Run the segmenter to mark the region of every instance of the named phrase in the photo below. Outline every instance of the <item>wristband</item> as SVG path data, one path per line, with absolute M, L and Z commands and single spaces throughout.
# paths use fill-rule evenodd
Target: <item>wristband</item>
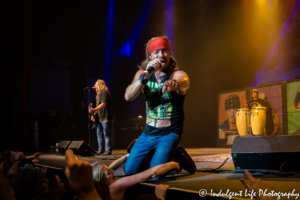
M 139 78 L 139 80 L 144 86 L 148 81 L 148 79 L 144 79 L 144 75 L 142 73 Z

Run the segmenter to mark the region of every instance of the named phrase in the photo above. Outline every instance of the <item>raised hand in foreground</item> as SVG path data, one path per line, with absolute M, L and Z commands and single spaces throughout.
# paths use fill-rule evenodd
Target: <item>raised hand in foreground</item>
M 70 185 L 79 200 L 101 200 L 101 199 L 96 190 L 94 187 L 93 180 L 92 167 L 90 163 L 86 161 L 84 161 L 80 159 L 75 155 L 71 149 L 67 149 L 65 153 L 67 167 L 66 165 L 65 173 L 68 179 Z
M 254 190 L 255 194 L 256 192 L 256 196 L 255 198 L 259 200 L 271 200 L 274 199 L 270 196 L 265 196 L 261 194 L 260 196 L 260 192 L 261 190 L 266 191 L 264 190 L 268 189 L 268 186 L 266 182 L 261 180 L 262 179 L 256 179 L 251 175 L 247 169 L 246 168 L 244 172 L 245 174 L 249 180 L 244 180 L 246 179 L 242 178 L 240 180 L 245 186 L 248 190 Z

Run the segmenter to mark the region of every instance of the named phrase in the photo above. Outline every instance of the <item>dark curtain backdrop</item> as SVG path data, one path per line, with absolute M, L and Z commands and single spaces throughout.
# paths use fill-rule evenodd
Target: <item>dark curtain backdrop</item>
M 70 37 L 69 50 L 70 48 L 70 80 L 71 88 L 70 86 L 71 98 L 71 104 L 75 109 L 78 104 L 79 106 L 80 101 L 85 100 L 83 89 L 86 85 L 86 73 L 85 64 L 86 60 L 85 49 L 85 41 L 84 12 L 84 2 L 79 0 L 75 0 L 70 4 L 66 6 L 66 10 L 68 11 L 69 15 L 67 15 L 68 23 L 68 33 L 67 33 Z
M 2 46 L 4 51 L 2 60 L 4 61 L 2 68 L 4 70 L 1 74 L 2 85 L 4 89 L 2 95 L 3 116 L 1 117 L 2 121 L 1 140 L 1 148 L 6 149 L 27 151 L 35 148 L 34 146 L 32 102 L 32 67 L 31 62 L 32 58 L 31 27 L 31 0 L 26 0 L 17 3 L 10 1 L 6 1 L 2 3 L 3 15 L 1 20 L 3 20 L 3 36 L 1 39 L 4 45 Z

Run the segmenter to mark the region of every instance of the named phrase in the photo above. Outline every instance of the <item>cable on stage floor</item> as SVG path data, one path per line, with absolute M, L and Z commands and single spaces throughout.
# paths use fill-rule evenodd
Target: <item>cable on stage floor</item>
M 226 159 L 219 167 L 215 168 L 202 168 L 197 170 L 197 172 L 217 172 L 222 171 L 217 169 L 221 168 L 232 156 L 230 156 L 226 158 Z

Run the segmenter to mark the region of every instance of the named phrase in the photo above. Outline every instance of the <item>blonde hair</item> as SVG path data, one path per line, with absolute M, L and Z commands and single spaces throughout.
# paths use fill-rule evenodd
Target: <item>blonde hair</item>
M 152 38 L 147 42 L 145 52 L 146 59 L 143 61 L 142 61 L 140 65 L 138 65 L 139 68 L 143 70 L 145 70 L 149 61 L 150 61 L 149 52 L 148 53 L 149 46 L 151 41 L 157 38 L 160 38 L 158 37 L 154 37 Z M 177 66 L 177 62 L 173 56 L 170 56 L 170 61 L 167 73 L 170 74 L 174 71 L 180 69 Z M 164 38 L 169 41 L 170 45 L 171 44 L 170 40 L 166 37 L 168 36 L 160 36 L 160 37 Z M 171 51 L 170 54 L 172 53 Z
M 111 199 L 110 196 L 108 185 L 104 182 L 105 176 L 103 169 L 103 165 L 102 164 L 98 162 L 94 162 L 92 165 L 93 169 L 93 175 L 94 187 L 96 188 L 97 192 L 102 199 L 109 200 Z
M 103 168 L 102 164 L 98 162 L 94 162 L 92 165 L 93 169 L 93 178 L 94 182 L 103 182 L 104 172 L 103 173 Z
M 104 81 L 104 80 L 99 79 L 97 80 L 95 86 L 96 84 L 97 89 L 99 89 L 98 93 L 97 91 L 97 96 L 100 94 L 101 90 L 106 89 L 107 89 L 107 87 Z

